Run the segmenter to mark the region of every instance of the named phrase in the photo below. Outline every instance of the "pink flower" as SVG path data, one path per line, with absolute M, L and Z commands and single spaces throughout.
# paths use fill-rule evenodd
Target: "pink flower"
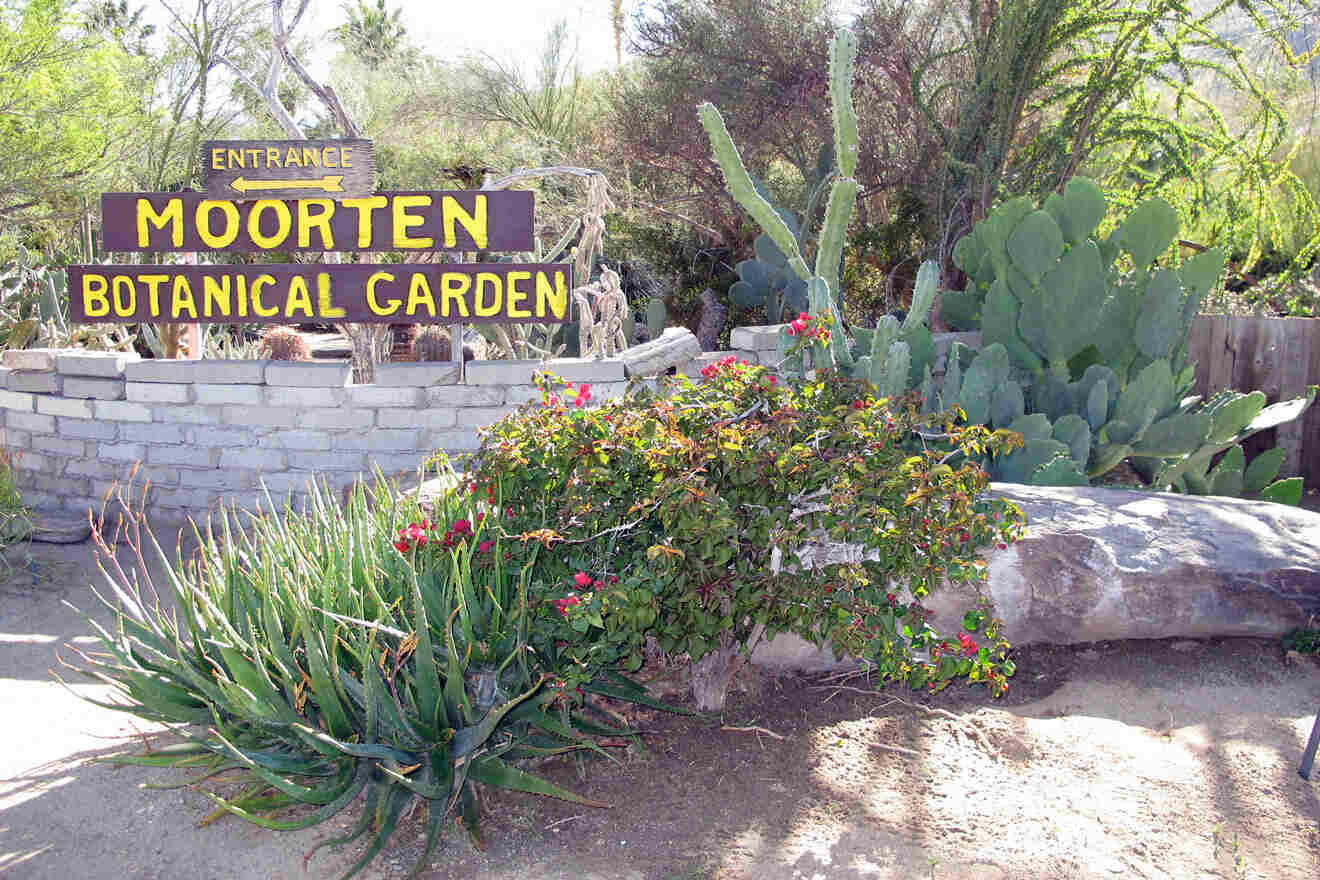
M 579 386 L 576 399 L 574 401 L 574 405 L 578 407 L 584 406 L 587 402 L 591 400 L 593 396 L 591 392 L 589 384 L 584 383 Z
M 471 523 L 466 519 L 458 519 L 452 524 L 451 529 L 454 534 L 461 535 L 472 535 Z
M 555 407 L 560 406 L 560 400 L 558 396 L 552 395 L 546 399 L 544 406 Z
M 495 545 L 493 541 L 488 540 L 480 543 L 478 547 L 478 552 L 483 553 L 490 552 Z
M 428 541 L 425 528 L 421 524 L 415 523 L 411 523 L 405 528 L 400 530 L 400 537 L 414 542 L 419 546 L 423 545 Z
M 563 598 L 556 600 L 552 603 L 562 616 L 566 617 L 568 612 L 568 608 L 580 605 L 582 604 L 581 600 L 575 593 L 570 593 Z
M 393 545 L 399 552 L 404 553 L 408 552 L 411 548 L 411 544 L 405 539 L 401 539 L 394 542 Z
M 475 524 L 480 525 L 484 519 L 486 513 L 482 512 L 478 512 L 475 516 Z
M 578 572 L 574 578 L 575 582 L 579 587 L 584 589 L 590 587 L 593 582 L 591 576 L 584 572 Z

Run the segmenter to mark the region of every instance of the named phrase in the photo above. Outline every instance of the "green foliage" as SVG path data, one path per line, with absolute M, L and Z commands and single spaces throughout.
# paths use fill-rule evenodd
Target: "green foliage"
M 668 312 L 663 298 L 653 296 L 647 304 L 646 315 L 646 323 L 649 339 L 658 339 L 667 325 L 668 317 Z
M 957 676 L 988 682 L 997 693 L 1012 668 L 1004 663 L 1003 643 L 987 644 L 949 665 L 922 659 L 924 651 L 948 643 L 928 627 L 919 600 L 946 580 L 975 582 L 984 576 L 976 549 L 1014 538 L 1022 522 L 1015 507 L 978 496 L 986 478 L 977 466 L 951 467 L 913 437 L 939 420 L 918 415 L 913 399 L 875 400 L 863 384 L 824 370 L 813 383 L 791 384 L 730 357 L 706 369 L 706 383 L 677 378 L 658 391 L 635 385 L 624 398 L 597 408 L 566 405 L 547 383 L 542 406 L 530 405 L 490 428 L 469 472 L 476 491 L 501 486 L 509 530 L 553 549 L 538 556 L 538 582 L 566 584 L 579 573 L 597 586 L 566 611 L 578 640 L 568 640 L 579 662 L 590 664 L 624 658 L 635 668 L 649 635 L 667 652 L 686 652 L 696 659 L 725 644 L 745 645 L 760 633 L 791 631 L 877 661 L 882 678 L 938 688 Z M 847 564 L 807 563 L 823 540 L 858 545 L 863 559 Z M 970 456 L 999 446 L 987 430 L 950 428 L 954 446 Z
M 402 9 L 387 10 L 385 0 L 377 0 L 373 7 L 362 0 L 357 0 L 352 7 L 346 3 L 341 6 L 348 20 L 333 30 L 336 39 L 352 54 L 373 70 L 406 48 L 406 28 L 400 20 Z
M 248 775 L 252 785 L 237 795 L 208 794 L 221 808 L 269 829 L 303 828 L 331 819 L 365 790 L 363 820 L 338 844 L 369 834 L 372 842 L 349 876 L 369 863 L 390 838 L 406 808 L 419 798 L 426 808 L 426 845 L 414 874 L 424 868 L 449 818 L 455 814 L 476 834 L 476 782 L 600 806 L 517 767 L 516 761 L 597 747 L 583 733 L 624 733 L 591 721 L 573 708 L 579 701 L 548 663 L 547 627 L 530 597 L 536 552 L 521 566 L 506 565 L 506 550 L 486 507 L 448 493 L 428 511 L 390 486 L 356 489 L 343 507 L 331 490 L 315 486 L 305 511 L 259 516 L 243 529 L 226 513 L 199 534 L 197 555 L 170 563 L 139 515 L 125 507 L 131 553 L 155 553 L 170 567 L 158 598 L 114 562 L 115 536 L 95 531 L 110 590 L 102 599 L 116 612 L 113 627 L 96 627 L 104 653 L 84 655 L 86 673 L 113 687 L 121 701 L 94 703 L 165 723 L 204 726 L 179 728 L 184 744 L 140 756 L 117 756 L 114 762 L 201 768 L 200 782 L 225 769 Z M 635 686 L 613 680 L 600 686 L 625 699 L 641 695 Z
M 32 529 L 32 516 L 25 506 L 17 486 L 15 470 L 21 457 L 21 452 L 12 452 L 6 449 L 0 449 L 0 549 L 4 549 L 29 536 Z M 8 567 L 9 562 L 0 554 L 0 566 Z

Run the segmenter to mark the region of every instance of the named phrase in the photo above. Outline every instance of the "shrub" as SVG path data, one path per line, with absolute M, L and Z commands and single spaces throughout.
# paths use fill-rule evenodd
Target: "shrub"
M 295 328 L 287 326 L 271 326 L 263 332 L 260 340 L 259 347 L 262 356 L 274 360 L 287 360 L 294 361 L 310 359 L 311 355 L 305 339 Z
M 224 809 L 266 828 L 305 828 L 333 816 L 365 789 L 363 820 L 340 844 L 369 832 L 375 836 L 351 876 L 378 854 L 413 798 L 421 798 L 428 810 L 424 867 L 451 810 L 476 834 L 474 782 L 591 803 L 513 765 L 515 760 L 597 747 L 581 733 L 624 733 L 590 722 L 578 712 L 543 650 L 529 649 L 533 632 L 545 632 L 528 597 L 529 576 L 538 558 L 533 550 L 516 566 L 507 565 L 501 538 L 485 529 L 486 512 L 449 496 L 438 501 L 433 527 L 416 500 L 380 486 L 355 491 L 341 510 L 329 489 L 316 488 L 305 511 L 262 516 L 243 529 L 227 514 L 200 534 L 197 555 L 173 563 L 165 586 L 166 612 L 149 581 L 142 588 L 120 568 L 112 550 L 117 536 L 94 531 L 111 592 L 102 599 L 116 611 L 113 627 L 96 627 L 104 653 L 83 656 L 86 673 L 115 687 L 124 702 L 97 704 L 182 727 L 185 743 L 143 756 L 117 756 L 118 763 L 204 767 L 204 780 L 224 768 L 246 772 L 252 785 L 235 796 L 207 795 Z M 128 540 L 142 573 L 147 547 L 165 559 L 141 516 L 126 506 Z M 614 680 L 603 688 L 624 699 L 641 693 L 635 685 Z M 274 815 L 297 805 L 306 809 L 286 818 Z
M 939 689 L 957 675 L 987 682 L 1001 694 L 1013 669 L 991 621 L 986 645 L 971 650 L 932 631 L 920 599 L 944 580 L 975 582 L 984 576 L 977 549 L 1014 539 L 1023 519 L 1015 506 L 977 496 L 987 485 L 986 473 L 973 463 L 955 469 L 924 447 L 923 432 L 966 452 L 1001 449 L 1008 440 L 981 427 L 954 428 L 945 417 L 918 415 L 916 398 L 876 399 L 867 384 L 828 372 L 797 386 L 729 357 L 705 370 L 707 381 L 697 384 L 682 376 L 658 393 L 635 385 L 623 399 L 595 408 L 581 406 L 583 387 L 559 396 L 547 385 L 541 406 L 530 405 L 490 428 L 469 472 L 473 489 L 504 508 L 507 532 L 555 551 L 538 555 L 536 581 L 561 613 L 564 660 L 588 676 L 620 659 L 635 669 L 651 636 L 665 652 L 689 654 L 694 660 L 750 647 L 761 635 L 790 631 L 873 660 L 882 679 Z M 728 680 L 697 700 L 702 709 L 721 705 Z M 828 545 L 846 545 L 847 564 L 833 564 Z M 985 615 L 967 620 L 979 629 Z

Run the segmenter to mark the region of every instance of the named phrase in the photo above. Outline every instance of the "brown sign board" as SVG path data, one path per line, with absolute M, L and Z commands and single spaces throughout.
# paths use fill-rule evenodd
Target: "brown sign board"
M 334 200 L 369 195 L 375 190 L 375 168 L 374 145 L 366 139 L 337 140 L 253 140 L 207 141 L 202 145 L 201 160 L 206 191 L 212 198 L 241 200 L 245 199 L 322 197 Z
M 557 323 L 569 320 L 571 272 L 570 264 L 465 263 L 453 264 L 400 263 L 396 264 L 307 264 L 170 266 L 158 265 L 77 265 L 67 268 L 71 320 L 80 323 L 319 323 L 342 322 L 373 323 Z
M 323 197 L 242 201 L 212 198 L 203 193 L 107 193 L 102 195 L 103 237 L 106 251 L 169 252 L 224 251 L 267 252 L 312 251 L 534 251 L 533 192 L 509 190 L 437 192 L 387 192 L 335 200 Z

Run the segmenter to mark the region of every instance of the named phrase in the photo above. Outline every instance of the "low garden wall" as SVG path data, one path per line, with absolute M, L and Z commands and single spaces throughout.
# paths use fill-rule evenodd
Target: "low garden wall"
M 621 394 L 631 377 L 653 375 L 671 365 L 689 375 L 727 352 L 701 354 L 695 339 L 685 330 L 668 330 L 660 340 L 603 360 L 469 361 L 462 370 L 452 363 L 388 363 L 377 366 L 374 384 L 354 384 L 346 361 L 141 360 L 133 354 L 37 349 L 4 351 L 0 379 L 0 445 L 21 455 L 16 464 L 17 485 L 27 506 L 76 512 L 98 509 L 114 483 L 124 485 L 135 466 L 134 487 L 148 487 L 147 512 L 170 519 L 203 515 L 221 502 L 251 509 L 264 498 L 263 485 L 277 505 L 305 497 L 309 481 L 322 479 L 337 489 L 379 469 L 389 475 L 414 471 L 432 452 L 463 453 L 478 448 L 478 431 L 525 403 L 541 400 L 532 373 L 540 369 L 592 387 L 593 405 Z M 735 332 L 736 355 L 755 363 L 774 355 L 775 328 L 741 328 Z

